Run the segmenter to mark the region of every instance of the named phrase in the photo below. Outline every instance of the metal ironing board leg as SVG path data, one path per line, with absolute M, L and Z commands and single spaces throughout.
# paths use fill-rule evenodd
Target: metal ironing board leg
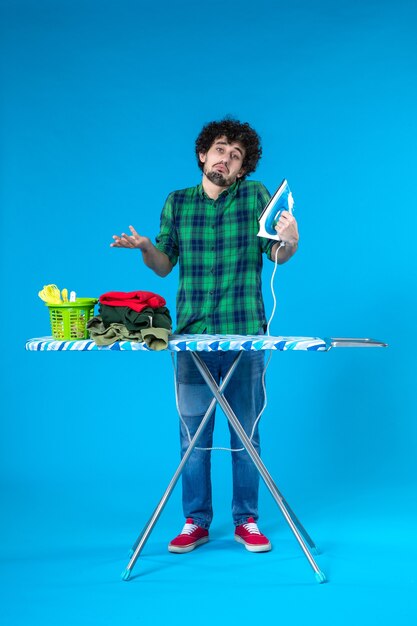
M 204 362 L 196 352 L 191 352 L 192 356 L 197 367 L 226 416 L 251 458 L 258 470 L 271 494 L 278 505 L 281 511 L 297 540 L 301 548 L 315 573 L 316 579 L 319 583 L 326 582 L 326 576 L 319 568 L 314 559 L 297 525 L 292 518 L 278 489 L 249 438 L 231 408 L 208 368 Z
M 214 396 L 207 410 L 179 465 L 170 482 L 165 492 L 149 520 L 135 542 L 132 548 L 130 560 L 126 568 L 122 573 L 122 580 L 129 580 L 131 572 L 141 552 L 168 500 L 182 472 L 184 467 L 196 444 L 201 433 L 205 427 L 217 403 L 216 399 Z M 223 380 L 220 386 L 219 391 L 223 393 L 233 374 L 243 353 L 242 351 L 235 360 Z

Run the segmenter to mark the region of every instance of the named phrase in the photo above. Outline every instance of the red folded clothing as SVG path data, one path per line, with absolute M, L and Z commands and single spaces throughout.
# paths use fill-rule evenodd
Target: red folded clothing
M 126 306 L 137 312 L 141 312 L 145 308 L 149 307 L 154 308 L 158 308 L 166 305 L 166 300 L 157 294 L 145 291 L 135 291 L 131 292 L 108 292 L 99 296 L 99 303 L 111 306 Z

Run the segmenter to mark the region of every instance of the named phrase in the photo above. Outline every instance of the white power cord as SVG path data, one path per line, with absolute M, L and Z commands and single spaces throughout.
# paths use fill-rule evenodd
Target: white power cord
M 279 249 L 286 246 L 284 242 L 280 242 L 280 244 L 277 248 L 275 254 L 274 265 L 274 269 L 272 273 L 270 283 L 271 291 L 273 299 L 273 307 L 272 312 L 267 324 L 267 328 L 266 332 L 267 336 L 270 336 L 270 331 L 269 331 L 271 323 L 275 314 L 276 306 L 276 297 L 274 289 L 274 281 L 276 270 L 277 270 Z

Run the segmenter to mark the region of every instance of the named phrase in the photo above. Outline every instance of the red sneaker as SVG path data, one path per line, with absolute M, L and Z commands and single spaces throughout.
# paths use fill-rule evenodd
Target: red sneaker
M 253 517 L 249 517 L 246 523 L 236 526 L 234 536 L 236 541 L 245 545 L 245 547 L 248 551 L 255 552 L 263 552 L 270 551 L 272 547 L 270 542 L 265 535 L 261 533 Z
M 208 542 L 209 539 L 207 530 L 196 525 L 191 518 L 187 518 L 184 526 L 180 534 L 171 541 L 168 546 L 168 551 L 176 553 L 183 553 L 191 551 L 201 544 Z

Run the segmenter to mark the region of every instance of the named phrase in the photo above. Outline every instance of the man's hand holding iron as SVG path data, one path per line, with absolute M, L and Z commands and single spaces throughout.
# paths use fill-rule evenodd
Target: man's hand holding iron
M 280 264 L 285 263 L 297 251 L 299 238 L 298 227 L 296 220 L 289 211 L 283 211 L 275 227 L 275 229 L 281 240 L 274 244 L 271 251 L 271 256 L 273 260 L 276 258 L 276 254 L 278 250 L 277 262 Z M 283 243 L 287 245 L 282 246 Z
M 289 211 L 284 210 L 281 215 L 275 227 L 276 232 L 279 234 L 281 241 L 293 246 L 297 246 L 299 238 L 298 227 L 296 220 Z

